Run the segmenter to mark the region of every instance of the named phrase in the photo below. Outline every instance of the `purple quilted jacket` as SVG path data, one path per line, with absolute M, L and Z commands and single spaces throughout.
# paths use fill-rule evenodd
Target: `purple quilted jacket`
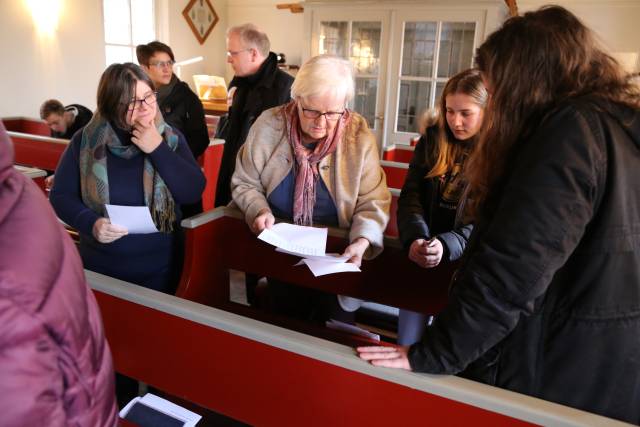
M 118 421 L 114 395 L 114 376 L 110 352 L 104 336 L 99 310 L 92 292 L 87 286 L 80 258 L 71 240 L 56 218 L 48 202 L 36 185 L 13 168 L 13 149 L 4 127 L 0 121 L 0 426 L 116 426 Z

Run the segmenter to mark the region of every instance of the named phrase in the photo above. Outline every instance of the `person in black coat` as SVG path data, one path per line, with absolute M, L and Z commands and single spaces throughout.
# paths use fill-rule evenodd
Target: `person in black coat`
M 476 60 L 490 93 L 483 133 L 465 171 L 470 187 L 469 211 L 475 227 L 452 288 L 449 304 L 416 345 L 385 350 L 360 347 L 360 356 L 376 364 L 438 374 L 461 374 L 475 380 L 635 424 L 640 424 L 640 230 L 640 91 L 623 72 L 619 64 L 597 46 L 590 30 L 564 8 L 552 6 L 509 19 L 479 47 Z
M 232 95 L 232 101 L 229 113 L 220 120 L 215 136 L 225 140 L 224 149 L 216 190 L 215 206 L 226 206 L 231 200 L 230 182 L 234 171 L 237 153 L 245 141 L 250 128 L 261 113 L 270 108 L 287 103 L 291 98 L 290 93 L 293 77 L 278 68 L 276 54 L 270 51 L 270 43 L 267 35 L 252 24 L 246 24 L 230 28 L 227 32 L 227 61 L 231 64 L 235 75 L 229 85 L 229 91 Z
M 41 106 L 40 111 L 40 118 L 45 121 L 51 130 L 51 136 L 55 138 L 71 139 L 76 132 L 81 129 L 91 120 L 93 113 L 86 107 L 79 104 L 72 104 L 65 107 L 61 102 L 55 99 L 46 100 Z
M 473 226 L 462 222 L 460 212 L 464 205 L 462 197 L 465 187 L 463 170 L 465 162 L 474 146 L 482 124 L 483 113 L 487 98 L 487 93 L 478 70 L 468 69 L 450 78 L 442 92 L 437 115 L 432 121 L 437 121 L 428 127 L 416 146 L 398 202 L 397 221 L 400 239 L 409 253 L 409 258 L 422 268 L 434 268 L 442 261 L 448 262 L 458 260 L 462 255 Z M 398 335 L 397 344 L 410 345 L 419 340 L 426 326 L 427 316 L 423 314 L 401 309 L 399 315 Z
M 202 104 L 198 97 L 189 87 L 187 83 L 179 80 L 173 72 L 172 66 L 175 62 L 175 58 L 171 48 L 167 45 L 158 41 L 136 46 L 136 53 L 138 61 L 143 69 L 149 76 L 157 88 L 157 100 L 159 109 L 165 121 L 183 134 L 193 155 L 196 159 L 202 155 L 209 145 L 209 137 Z M 203 212 L 201 200 L 193 204 L 181 206 L 185 218 Z

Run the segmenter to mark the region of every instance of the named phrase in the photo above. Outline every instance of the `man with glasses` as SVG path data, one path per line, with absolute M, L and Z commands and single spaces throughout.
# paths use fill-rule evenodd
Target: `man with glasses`
M 278 68 L 277 55 L 270 51 L 270 43 L 267 35 L 251 23 L 230 28 L 227 32 L 227 61 L 234 70 L 234 77 L 229 85 L 229 93 L 233 94 L 228 115 L 224 116 L 219 123 L 216 136 L 225 140 L 224 151 L 217 184 L 215 206 L 227 205 L 231 200 L 230 181 L 235 169 L 236 155 L 243 144 L 253 123 L 263 111 L 290 101 L 290 93 L 293 77 Z
M 137 58 L 142 68 L 151 79 L 156 87 L 158 106 L 166 122 L 183 134 L 193 155 L 196 159 L 203 154 L 209 144 L 209 137 L 201 101 L 185 82 L 179 80 L 172 71 L 175 58 L 171 48 L 167 45 L 157 40 L 144 45 L 138 45 L 136 49 Z M 182 210 L 185 218 L 202 212 L 202 200 L 192 205 L 183 205 Z

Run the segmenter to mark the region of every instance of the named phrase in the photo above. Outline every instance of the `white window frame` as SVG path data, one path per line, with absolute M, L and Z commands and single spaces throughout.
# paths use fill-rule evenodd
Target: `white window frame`
M 138 45 L 133 43 L 133 12 L 131 0 L 126 0 L 129 5 L 129 20 L 130 36 L 128 44 L 112 43 L 108 43 L 106 39 L 106 24 L 104 9 L 108 1 L 109 0 L 102 0 L 103 30 L 103 34 L 105 50 L 105 65 L 109 66 L 106 52 L 108 46 L 121 47 L 126 47 L 130 49 L 131 53 L 131 62 L 138 63 L 136 53 L 136 47 Z M 157 39 L 158 32 L 157 6 L 157 0 L 151 0 L 152 9 L 151 14 L 153 18 L 153 26 L 154 32 L 153 39 L 148 41 L 149 42 Z
M 348 22 L 348 43 L 352 40 L 353 22 L 380 22 L 381 26 L 379 68 L 377 79 L 376 106 L 374 117 L 375 123 L 369 123 L 370 128 L 376 136 L 377 141 L 382 141 L 384 125 L 383 117 L 382 113 L 384 109 L 384 101 L 386 98 L 386 72 L 387 66 L 386 62 L 389 54 L 389 23 L 390 15 L 389 11 L 383 10 L 378 10 L 364 11 L 360 8 L 338 7 L 331 7 L 313 11 L 310 17 L 312 21 L 311 42 L 310 56 L 319 54 L 320 41 L 319 39 L 321 22 L 333 21 L 334 22 Z M 375 75 L 367 74 L 356 74 L 354 77 L 368 78 L 375 77 Z M 350 54 L 351 46 L 347 44 L 346 49 L 347 55 L 345 59 L 350 60 Z
M 484 39 L 484 33 L 486 14 L 486 10 L 452 10 L 444 9 L 440 10 L 419 10 L 411 11 L 401 10 L 394 16 L 392 41 L 393 40 L 391 63 L 389 68 L 390 82 L 390 88 L 386 106 L 385 117 L 389 118 L 385 124 L 385 145 L 410 145 L 412 139 L 419 135 L 416 131 L 412 132 L 396 131 L 400 96 L 401 81 L 420 81 L 429 82 L 434 90 L 431 91 L 429 101 L 425 108 L 435 105 L 435 88 L 438 82 L 447 82 L 448 78 L 437 77 L 442 23 L 460 22 L 475 23 L 474 50 L 476 49 L 480 41 Z M 431 77 L 402 77 L 402 53 L 404 38 L 405 22 L 437 22 L 436 41 L 432 73 Z

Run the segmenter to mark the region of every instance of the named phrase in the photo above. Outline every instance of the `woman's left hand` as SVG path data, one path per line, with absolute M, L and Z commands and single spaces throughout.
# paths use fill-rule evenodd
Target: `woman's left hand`
M 362 260 L 362 258 L 370 243 L 366 238 L 359 237 L 346 248 L 342 256 L 349 256 L 348 262 L 352 263 L 360 267 Z
M 407 346 L 389 347 L 379 346 L 368 346 L 364 347 L 357 347 L 358 356 L 362 359 L 368 361 L 375 366 L 386 367 L 400 369 L 411 370 L 407 354 L 409 347 Z
M 133 143 L 145 153 L 148 154 L 155 150 L 162 142 L 162 137 L 157 130 L 153 119 L 149 123 L 139 121 L 134 124 L 131 139 Z

